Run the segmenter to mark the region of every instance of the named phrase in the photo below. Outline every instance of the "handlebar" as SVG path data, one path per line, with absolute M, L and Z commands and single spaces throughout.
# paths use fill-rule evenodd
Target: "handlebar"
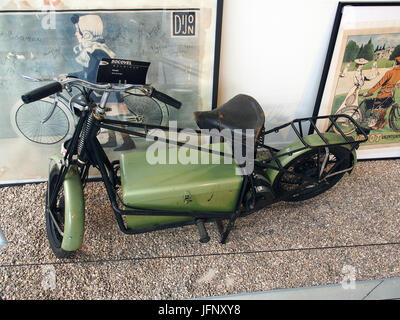
M 178 109 L 181 107 L 182 103 L 179 101 L 171 97 L 166 94 L 156 90 L 156 89 L 153 88 L 150 96 L 155 98 L 169 105 Z
M 49 84 L 31 91 L 21 96 L 22 101 L 27 104 L 35 101 L 40 100 L 58 92 L 62 92 L 63 88 L 62 84 L 58 82 L 53 82 Z
M 61 74 L 57 79 L 39 79 L 23 76 L 24 79 L 37 82 L 54 80 L 54 82 L 29 92 L 21 96 L 24 103 L 30 103 L 44 98 L 61 91 L 66 88 L 69 88 L 73 86 L 81 86 L 88 89 L 106 92 L 125 92 L 133 89 L 137 89 L 147 96 L 155 98 L 178 109 L 180 108 L 182 103 L 166 94 L 159 91 L 150 85 L 113 84 L 102 84 L 94 83 L 73 77 L 69 77 Z

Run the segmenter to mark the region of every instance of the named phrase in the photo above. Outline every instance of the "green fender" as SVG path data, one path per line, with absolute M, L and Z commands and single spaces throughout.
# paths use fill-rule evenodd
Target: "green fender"
M 300 151 L 291 154 L 289 153 L 293 151 L 304 147 L 303 143 L 299 139 L 285 148 L 279 151 L 276 155 L 278 156 L 285 153 L 288 153 L 290 154 L 280 157 L 279 158 L 282 166 L 284 167 L 291 161 L 302 154 L 312 149 L 306 148 Z M 303 138 L 306 143 L 313 147 L 320 146 L 325 146 L 325 143 L 318 134 L 313 134 Z M 345 143 L 346 141 L 342 136 L 334 133 L 327 132 L 322 134 L 323 136 L 330 144 Z M 272 185 L 275 179 L 279 172 L 280 171 L 272 168 L 268 168 L 265 173 L 271 184 Z M 351 173 L 356 165 L 357 159 L 355 149 L 352 152 L 353 157 L 352 161 L 353 165 L 353 169 L 348 173 Z M 346 144 L 341 146 L 350 150 L 352 145 Z M 276 161 L 272 161 L 271 164 L 277 167 Z
M 84 198 L 82 184 L 77 166 L 75 165 L 71 165 L 68 170 L 63 183 L 64 191 L 65 212 L 64 223 L 64 233 L 61 248 L 66 251 L 74 251 L 80 248 L 83 242 L 84 230 L 84 213 L 85 208 L 84 203 Z M 62 157 L 54 156 L 52 158 L 60 168 L 61 166 L 61 161 Z
M 76 166 L 70 166 L 67 173 L 63 184 L 64 186 L 65 208 L 64 234 L 61 248 L 66 251 L 74 251 L 80 248 L 83 242 L 84 228 L 84 212 L 85 208 L 84 203 L 84 198 L 82 184 L 78 170 Z

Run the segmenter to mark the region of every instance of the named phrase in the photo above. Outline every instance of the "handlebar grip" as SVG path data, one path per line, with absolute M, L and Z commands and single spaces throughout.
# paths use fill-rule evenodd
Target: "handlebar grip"
M 181 107 L 182 103 L 179 101 L 171 97 L 166 94 L 156 90 L 156 89 L 153 88 L 151 95 L 151 97 L 153 97 L 169 105 L 178 109 Z
M 51 95 L 62 91 L 62 85 L 58 82 L 53 82 L 49 84 L 31 91 L 21 96 L 22 101 L 27 104 L 35 101 L 40 100 Z

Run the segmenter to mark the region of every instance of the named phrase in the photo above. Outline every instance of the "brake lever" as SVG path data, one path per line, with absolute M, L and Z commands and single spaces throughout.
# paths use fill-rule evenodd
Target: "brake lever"
M 40 82 L 40 81 L 39 79 L 24 75 L 22 75 L 22 78 L 25 80 L 36 82 Z
M 43 78 L 45 79 L 36 78 L 24 75 L 22 75 L 22 78 L 25 80 L 35 82 L 40 82 L 53 81 L 57 81 L 57 78 Z

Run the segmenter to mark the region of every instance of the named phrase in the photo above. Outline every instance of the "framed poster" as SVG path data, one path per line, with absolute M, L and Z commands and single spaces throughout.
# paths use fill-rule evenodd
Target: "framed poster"
M 338 6 L 336 18 L 320 87 L 313 115 L 344 114 L 352 116 L 368 135 L 368 141 L 361 144 L 357 154 L 360 159 L 392 158 L 400 156 L 400 82 L 400 22 L 398 18 L 400 14 L 400 3 L 370 2 L 361 3 L 341 2 Z M 350 135 L 356 139 L 360 136 L 352 124 L 341 117 L 338 121 L 339 126 L 345 134 Z M 317 126 L 322 130 L 326 129 L 327 123 L 320 121 Z
M 222 0 L 150 0 L 119 0 L 115 1 L 95 0 L 80 1 L 72 0 L 9 0 L 0 6 L 0 43 L 2 50 L 0 57 L 0 94 L 1 98 L 0 137 L 0 184 L 21 183 L 47 180 L 48 171 L 47 163 L 50 156 L 60 150 L 61 143 L 72 133 L 76 119 L 69 106 L 70 94 L 66 92 L 41 100 L 41 105 L 24 105 L 20 98 L 22 94 L 45 84 L 26 80 L 22 76 L 44 79 L 49 79 L 61 74 L 72 74 L 89 81 L 95 81 L 97 66 L 93 62 L 99 53 L 102 57 L 150 62 L 146 81 L 159 90 L 182 102 L 182 107 L 178 110 L 155 99 L 127 95 L 121 100 L 110 100 L 112 110 L 106 115 L 121 120 L 126 119 L 160 125 L 168 125 L 168 121 L 176 121 L 179 127 L 197 128 L 192 115 L 194 111 L 207 110 L 216 105 L 217 94 L 222 8 Z M 104 131 L 98 136 L 110 158 L 117 158 L 121 151 L 140 150 L 146 147 L 146 140 Z M 55 111 L 48 112 L 52 107 Z

